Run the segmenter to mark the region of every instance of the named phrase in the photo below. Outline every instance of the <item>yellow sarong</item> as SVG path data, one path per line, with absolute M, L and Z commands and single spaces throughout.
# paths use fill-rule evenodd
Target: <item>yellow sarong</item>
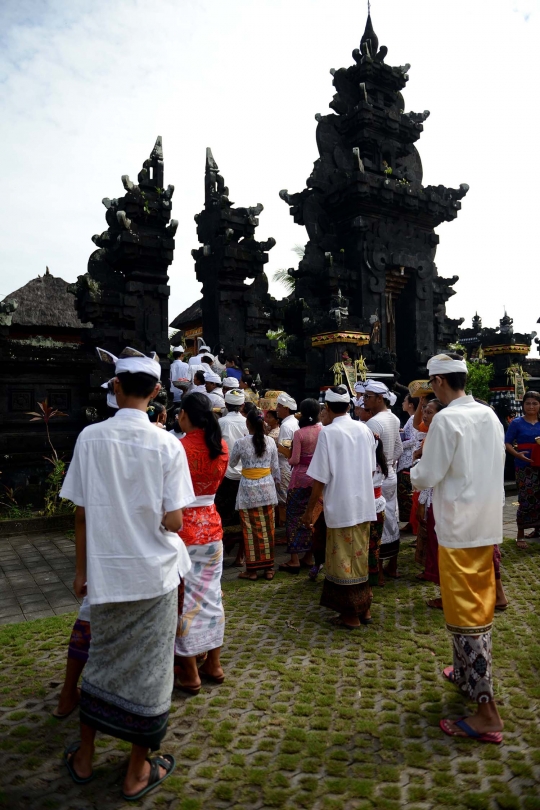
M 258 480 L 271 474 L 271 468 L 242 468 L 242 475 L 246 478 L 250 480 Z
M 492 626 L 496 598 L 495 577 L 493 561 L 493 545 L 471 548 L 456 549 L 438 546 L 440 584 L 444 615 L 448 630 L 452 633 L 463 635 L 479 635 L 488 632 Z
M 368 578 L 368 559 L 370 528 L 370 521 L 352 526 L 340 528 L 327 528 L 326 541 L 325 575 L 326 579 L 338 585 L 355 585 L 367 582 Z

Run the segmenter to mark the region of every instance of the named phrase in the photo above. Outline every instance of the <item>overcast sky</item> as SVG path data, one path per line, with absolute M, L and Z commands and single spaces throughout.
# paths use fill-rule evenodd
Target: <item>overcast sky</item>
M 50 267 L 52 273 L 72 282 L 84 272 L 93 246 L 90 237 L 106 228 L 102 197 L 122 196 L 121 174 L 135 179 L 158 134 L 163 136 L 166 184 L 174 184 L 173 217 L 179 220 L 171 279 L 170 320 L 199 296 L 190 249 L 198 246 L 193 216 L 203 207 L 205 147 L 210 146 L 236 205 L 264 204 L 257 236 L 276 238 L 267 272 L 298 263 L 291 247 L 307 240 L 305 230 L 294 224 L 278 190 L 301 191 L 316 159 L 315 113 L 326 114 L 334 91 L 328 69 L 349 66 L 365 25 L 367 3 L 357 0 L 33 0 L 2 0 L 0 7 L 0 141 L 2 164 L 0 194 L 0 294 L 6 295 Z M 424 166 L 424 184 L 471 185 L 456 221 L 439 226 L 440 243 L 436 258 L 440 274 L 461 276 L 447 310 L 451 317 L 465 316 L 467 326 L 477 308 L 486 326 L 497 326 L 505 305 L 518 330 L 533 331 L 540 316 L 538 234 L 540 228 L 538 126 L 540 0 L 372 0 L 372 20 L 380 42 L 389 48 L 387 64 L 413 64 L 404 94 L 406 110 L 431 110 L 418 146 Z M 272 294 L 283 297 L 283 288 L 271 283 Z

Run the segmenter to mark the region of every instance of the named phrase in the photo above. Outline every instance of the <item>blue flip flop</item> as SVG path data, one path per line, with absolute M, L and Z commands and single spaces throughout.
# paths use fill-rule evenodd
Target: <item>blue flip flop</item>
M 137 801 L 152 790 L 159 786 L 163 782 L 172 774 L 176 766 L 175 758 L 171 755 L 166 754 L 147 759 L 151 767 L 149 778 L 147 786 L 136 794 L 132 795 L 127 795 L 122 790 L 122 796 L 125 801 Z M 166 773 L 163 777 L 159 778 L 159 767 L 166 768 Z
M 75 771 L 72 764 L 73 755 L 79 750 L 82 741 L 76 741 L 64 749 L 63 761 L 67 768 L 68 772 L 75 783 L 83 785 L 88 783 L 94 779 L 95 774 L 93 773 L 88 777 L 84 778 L 80 777 Z M 72 755 L 71 759 L 67 757 L 71 754 Z

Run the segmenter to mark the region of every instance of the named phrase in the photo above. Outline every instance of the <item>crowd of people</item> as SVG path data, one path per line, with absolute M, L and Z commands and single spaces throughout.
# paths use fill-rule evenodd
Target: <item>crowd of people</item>
M 397 395 L 377 379 L 356 383 L 353 398 L 344 384 L 324 389 L 324 403 L 309 397 L 298 404 L 287 392 L 278 393 L 275 410 L 261 411 L 254 400 L 252 376 L 239 369 L 234 358 L 213 356 L 205 346 L 185 364 L 180 350 L 172 366 L 177 412 L 173 431 L 165 430 L 166 412 L 156 402 L 161 370 L 157 360 L 127 348 L 118 359 L 100 350 L 100 356 L 116 364 L 109 391 L 115 416 L 85 429 L 80 436 L 60 495 L 76 504 L 76 594 L 84 600 L 69 643 L 66 676 L 55 716 L 62 719 L 80 706 L 81 740 L 66 749 L 63 759 L 72 778 L 82 784 L 93 778 L 92 762 L 96 730 L 107 733 L 133 744 L 122 796 L 137 800 L 171 774 L 176 764 L 171 754 L 148 758 L 148 752 L 158 750 L 165 734 L 173 687 L 197 695 L 204 679 L 220 685 L 226 677 L 219 659 L 226 627 L 221 587 L 224 543 L 238 544 L 235 562 L 242 580 L 274 579 L 276 524 L 284 528 L 289 559 L 277 567 L 280 572 L 297 576 L 303 569 L 312 581 L 325 569 L 320 605 L 336 613 L 330 624 L 350 632 L 370 623 L 374 589 L 400 577 L 399 560 L 402 533 L 414 533 L 418 578 L 440 585 L 440 596 L 427 604 L 442 611 L 453 640 L 453 664 L 441 673 L 478 706 L 476 714 L 459 720 L 441 719 L 444 734 L 500 744 L 503 726 L 494 700 L 491 633 L 494 611 L 508 606 L 500 577 L 505 448 L 515 458 L 519 497 L 519 544 L 527 527 L 540 531 L 538 456 L 540 394 L 526 393 L 523 416 L 511 423 L 506 433 L 490 406 L 465 393 L 467 365 L 458 354 L 437 355 L 428 362 L 430 392 L 416 398 L 411 392 L 402 400 L 403 424 L 396 414 Z

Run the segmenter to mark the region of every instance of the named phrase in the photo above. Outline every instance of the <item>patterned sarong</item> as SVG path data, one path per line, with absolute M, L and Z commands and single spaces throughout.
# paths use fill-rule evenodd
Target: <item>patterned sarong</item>
M 486 703 L 494 700 L 492 676 L 492 633 L 489 631 L 478 636 L 462 635 L 454 634 L 453 639 L 453 650 L 454 682 L 468 698 L 478 703 Z
M 312 487 L 300 488 L 290 489 L 287 496 L 286 517 L 287 551 L 291 554 L 311 551 L 312 546 L 312 530 L 302 525 L 301 519 L 306 509 L 312 491 Z
M 240 517 L 242 522 L 246 560 L 246 570 L 251 573 L 263 569 L 274 569 L 274 505 L 265 505 L 246 510 L 240 510 Z
M 369 581 L 370 585 L 374 585 L 378 584 L 379 568 L 379 555 L 385 517 L 384 511 L 377 514 L 377 520 L 370 523 L 370 531 L 368 559 Z
M 397 493 L 399 516 L 401 522 L 409 522 L 412 505 L 412 488 L 410 476 L 410 470 L 402 470 L 397 473 Z
M 82 723 L 112 736 L 152 750 L 158 750 L 166 732 L 173 685 L 173 656 L 174 638 L 177 621 L 177 588 L 166 594 L 152 599 L 96 605 L 92 606 L 91 617 L 92 636 L 89 657 L 83 676 L 80 705 L 80 718 Z
M 77 660 L 86 663 L 88 659 L 89 650 L 91 638 L 91 627 L 90 622 L 80 620 L 78 617 L 73 626 L 68 648 L 68 659 Z
M 529 465 L 523 468 L 516 468 L 515 472 L 518 489 L 518 501 L 519 505 L 517 511 L 516 520 L 518 529 L 536 528 L 540 528 L 540 467 L 533 467 Z
M 221 594 L 221 578 L 223 566 L 223 545 L 221 541 L 199 545 L 189 545 L 187 549 L 193 566 L 183 579 L 184 587 L 184 600 L 182 613 L 179 617 L 174 649 L 176 656 L 189 657 L 221 647 L 223 643 L 225 620 Z

